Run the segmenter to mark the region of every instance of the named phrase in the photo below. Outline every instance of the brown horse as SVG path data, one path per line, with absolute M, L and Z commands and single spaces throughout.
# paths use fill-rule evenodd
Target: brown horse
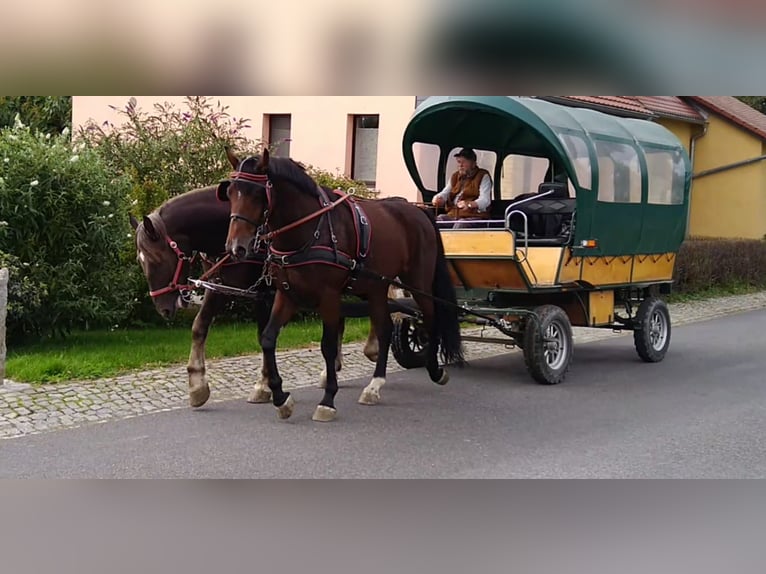
M 231 202 L 231 221 L 226 245 L 228 252 L 238 261 L 252 253 L 263 240 L 270 246 L 267 267 L 278 289 L 269 322 L 260 339 L 270 377 L 269 384 L 280 419 L 288 419 L 293 413 L 294 399 L 282 389 L 282 380 L 278 373 L 275 352 L 278 334 L 299 307 L 317 308 L 323 321 L 322 353 L 329 368 L 338 354 L 337 340 L 342 294 L 347 293 L 367 299 L 372 323 L 377 333 L 379 352 L 373 380 L 359 399 L 360 404 L 373 405 L 379 403 L 385 379 L 393 325 L 388 304 L 388 290 L 391 279 L 400 278 L 415 298 L 430 336 L 427 370 L 432 381 L 443 386 L 450 380 L 446 370 L 439 366 L 438 353 L 440 348 L 444 363 L 464 363 L 456 295 L 448 269 L 440 234 L 433 218 L 425 211 L 401 199 L 362 200 L 320 187 L 294 160 L 269 157 L 267 149 L 261 157 L 250 157 L 241 162 L 228 148 L 227 155 L 235 171 L 218 189 L 219 199 Z M 335 397 L 338 391 L 337 376 L 328 368 L 329 374 L 324 396 L 313 417 L 314 421 L 327 422 L 336 419 Z M 265 224 L 270 232 L 259 237 L 258 229 Z
M 191 191 L 169 200 L 139 223 L 132 215 L 130 219 L 135 234 L 138 261 L 146 278 L 155 307 L 160 315 L 169 320 L 173 318 L 178 310 L 189 306 L 191 289 L 187 284 L 193 253 L 206 254 L 212 257 L 225 253 L 225 243 L 229 225 L 230 205 L 218 200 L 215 186 Z M 210 388 L 206 381 L 205 346 L 211 325 L 216 316 L 223 312 L 230 297 L 208 289 L 192 326 L 192 346 L 188 364 L 190 405 L 195 408 L 205 405 L 210 398 Z M 264 256 L 246 261 L 227 263 L 218 268 L 216 275 L 224 285 L 244 289 L 252 287 L 262 275 Z M 270 316 L 275 290 L 264 285 L 257 290 L 260 296 L 256 301 L 256 319 L 259 335 L 263 332 Z M 261 380 L 255 385 L 247 401 L 254 404 L 269 403 L 272 397 L 268 384 L 267 365 L 264 361 Z M 372 327 L 364 353 L 374 363 L 377 359 L 377 342 Z M 338 345 L 342 345 L 343 328 L 346 321 L 341 321 Z M 340 354 L 334 369 L 339 372 L 343 366 Z M 326 384 L 327 374 L 322 372 L 320 385 L 323 389 Z M 206 272 L 211 268 L 211 262 L 202 260 Z

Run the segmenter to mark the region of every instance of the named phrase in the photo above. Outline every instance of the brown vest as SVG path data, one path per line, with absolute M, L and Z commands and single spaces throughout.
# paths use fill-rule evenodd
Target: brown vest
M 490 175 L 488 171 L 483 169 L 478 169 L 473 178 L 460 180 L 460 175 L 459 171 L 452 175 L 451 186 L 452 190 L 447 205 L 448 215 L 454 219 L 489 219 L 489 212 L 477 212 L 469 209 L 463 210 L 459 210 L 456 205 L 458 195 L 462 192 L 462 200 L 466 202 L 472 202 L 478 200 L 480 196 L 480 187 L 484 177 Z

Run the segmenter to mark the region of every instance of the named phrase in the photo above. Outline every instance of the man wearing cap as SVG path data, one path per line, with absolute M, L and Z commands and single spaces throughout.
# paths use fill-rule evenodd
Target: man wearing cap
M 433 204 L 437 207 L 446 207 L 448 214 L 439 216 L 439 221 L 482 220 L 489 220 L 489 210 L 492 199 L 492 179 L 488 171 L 477 166 L 477 156 L 473 149 L 465 148 L 455 155 L 459 170 L 453 174 L 445 189 L 433 198 Z M 456 223 L 455 228 L 464 228 L 471 227 L 471 223 Z

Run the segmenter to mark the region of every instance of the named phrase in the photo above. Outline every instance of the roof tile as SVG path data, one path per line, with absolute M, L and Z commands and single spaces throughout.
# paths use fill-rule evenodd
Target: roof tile
M 766 140 L 766 116 L 733 96 L 687 96 L 687 97 L 713 112 L 718 114 L 728 119 L 734 123 Z

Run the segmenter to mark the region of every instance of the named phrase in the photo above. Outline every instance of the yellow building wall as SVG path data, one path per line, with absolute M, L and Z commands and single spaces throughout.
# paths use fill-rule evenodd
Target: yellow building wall
M 693 237 L 705 237 L 762 239 L 766 234 L 766 167 L 762 164 L 753 164 L 697 179 L 693 183 L 689 233 Z M 723 119 L 711 114 L 708 133 L 697 142 L 694 170 L 695 174 L 764 155 L 764 143 L 759 138 Z
M 696 131 L 702 128 L 690 123 L 688 123 L 676 120 L 666 119 L 661 119 L 656 123 L 658 123 L 673 133 L 683 145 L 687 152 L 690 154 L 691 140 Z

